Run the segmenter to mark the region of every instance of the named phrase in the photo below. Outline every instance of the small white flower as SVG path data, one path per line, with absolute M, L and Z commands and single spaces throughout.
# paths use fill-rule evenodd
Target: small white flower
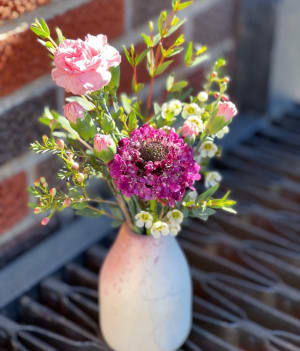
M 181 230 L 181 226 L 179 224 L 175 223 L 170 223 L 169 226 L 169 230 L 171 235 L 173 236 L 177 236 L 178 234 Z
M 202 91 L 198 93 L 197 97 L 200 102 L 206 102 L 208 99 L 208 94 L 204 91 Z
M 196 115 L 193 115 L 187 118 L 187 122 L 195 124 L 199 130 L 199 133 L 203 131 L 204 129 L 203 121 L 202 121 L 201 117 L 200 117 Z
M 224 137 L 224 135 L 228 133 L 229 132 L 229 128 L 230 127 L 226 126 L 224 127 L 216 133 L 216 136 L 220 139 Z
M 167 217 L 170 222 L 170 223 L 177 224 L 181 224 L 184 218 L 183 213 L 180 211 L 176 209 L 173 210 L 168 212 Z
M 160 238 L 163 234 L 163 236 L 167 236 L 169 233 L 169 227 L 167 223 L 162 221 L 156 221 L 151 228 L 151 233 L 154 238 Z
M 188 196 L 190 201 L 195 201 L 197 199 L 198 195 L 197 191 L 192 191 L 188 193 Z
M 210 157 L 210 158 L 214 157 L 218 150 L 218 148 L 216 144 L 215 144 L 211 141 L 206 141 L 201 145 L 200 150 L 200 154 L 201 158 Z
M 221 182 L 222 178 L 221 174 L 219 172 L 213 171 L 212 172 L 208 172 L 205 179 L 205 187 L 208 188 L 212 187 Z
M 179 115 L 181 113 L 182 109 L 182 102 L 176 99 L 171 99 L 173 100 L 169 101 L 169 108 L 173 111 L 174 115 L 175 116 Z
M 182 109 L 182 104 L 179 100 L 175 99 L 172 100 L 163 104 L 162 107 L 162 117 L 166 119 L 167 118 L 171 118 L 180 114 Z
M 198 106 L 199 105 L 195 103 L 191 103 L 189 104 L 185 104 L 183 108 L 182 117 L 185 119 L 189 117 L 194 115 L 199 116 L 203 113 L 203 110 Z
M 135 217 L 136 222 L 136 226 L 140 228 L 144 227 L 144 225 L 147 229 L 151 227 L 153 222 L 153 217 L 149 212 L 145 211 L 140 211 Z

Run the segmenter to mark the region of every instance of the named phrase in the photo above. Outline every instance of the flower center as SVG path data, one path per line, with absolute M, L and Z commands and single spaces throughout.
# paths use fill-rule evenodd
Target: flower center
M 151 161 L 153 162 L 158 161 L 162 161 L 167 156 L 168 152 L 168 147 L 158 142 L 154 141 L 150 142 L 145 142 L 139 151 L 140 151 L 141 158 L 146 162 Z

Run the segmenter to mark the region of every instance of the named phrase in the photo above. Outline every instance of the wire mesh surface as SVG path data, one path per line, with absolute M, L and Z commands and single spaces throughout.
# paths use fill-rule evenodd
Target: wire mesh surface
M 185 224 L 180 241 L 190 263 L 194 285 L 194 318 L 193 329 L 187 342 L 182 346 L 181 351 L 287 351 L 300 350 L 300 185 L 300 119 L 294 115 L 290 115 L 274 123 L 267 130 L 257 134 L 229 153 L 224 160 L 217 163 L 224 175 L 223 186 L 232 188 L 232 197 L 239 200 L 239 216 L 231 216 L 220 214 L 206 222 L 191 220 Z M 86 251 L 82 259 L 66 264 L 63 272 L 42 281 L 37 294 L 22 297 L 19 303 L 19 312 L 16 321 L 4 316 L 0 317 L 0 351 L 92 351 L 109 350 L 99 334 L 97 290 L 99 267 L 115 236 L 111 235 Z

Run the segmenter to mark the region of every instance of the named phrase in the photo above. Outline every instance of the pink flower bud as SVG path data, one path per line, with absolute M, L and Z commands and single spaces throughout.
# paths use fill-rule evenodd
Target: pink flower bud
M 71 165 L 72 169 L 77 170 L 79 170 L 79 166 L 80 167 L 78 163 L 74 161 L 72 163 L 72 167 Z
M 64 115 L 69 121 L 70 122 L 76 124 L 78 118 L 80 119 L 84 119 L 84 114 L 85 110 L 83 108 L 78 102 L 74 101 L 75 102 L 70 102 L 65 105 L 64 108 Z
M 221 99 L 223 100 L 221 101 L 229 101 L 229 97 L 227 95 L 223 95 Z
M 57 139 L 56 143 L 57 145 L 60 149 L 64 149 L 65 144 L 63 140 L 61 139 Z
M 98 152 L 102 152 L 100 151 L 106 150 L 110 147 L 116 145 L 110 135 L 98 134 L 94 137 L 94 149 Z
M 55 188 L 51 188 L 49 191 L 50 194 L 53 198 L 56 194 L 56 189 Z
M 47 217 L 43 218 L 41 221 L 41 225 L 46 226 L 49 222 L 49 218 Z
M 35 213 L 33 214 L 37 214 L 41 213 L 41 208 L 37 207 L 35 208 L 34 208 L 33 212 Z
M 220 95 L 219 93 L 215 93 L 214 96 L 217 100 L 218 99 Z
M 107 163 L 112 160 L 116 152 L 116 146 L 114 141 L 110 135 L 98 134 L 94 137 L 94 147 L 95 155 Z
M 66 198 L 64 201 L 64 205 L 65 207 L 69 207 L 71 204 L 71 199 L 70 198 Z
M 217 116 L 224 116 L 224 117 L 226 121 L 230 121 L 238 112 L 236 106 L 230 101 L 226 102 L 220 102 L 218 106 L 218 109 Z
M 213 71 L 211 74 L 212 79 L 213 78 L 217 77 L 217 72 Z
M 187 137 L 191 137 L 191 138 L 198 135 L 199 133 L 199 127 L 194 123 L 188 122 L 190 121 L 185 121 L 181 128 L 180 128 L 179 132 L 184 138 Z
M 226 76 L 225 78 L 224 76 L 224 81 L 225 83 L 229 83 L 230 82 L 230 78 Z

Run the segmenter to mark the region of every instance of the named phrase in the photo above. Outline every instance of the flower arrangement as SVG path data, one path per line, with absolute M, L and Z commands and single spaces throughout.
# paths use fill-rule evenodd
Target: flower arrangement
M 187 67 L 193 67 L 208 58 L 205 47 L 196 48 L 192 41 L 184 48 L 184 34 L 178 35 L 171 44 L 168 38 L 175 35 L 184 22 L 177 17 L 179 12 L 190 5 L 193 1 L 172 0 L 172 12 L 162 11 L 157 22 L 157 32 L 153 23 L 149 21 L 149 34 L 141 34 L 147 48 L 139 53 L 133 45 L 128 49 L 124 46 L 124 56 L 132 68 L 132 95 L 118 94 L 121 56 L 117 49 L 108 44 L 106 35 L 87 35 L 84 40 L 65 39 L 60 29 L 56 29 L 56 39 L 52 38 L 49 28 L 43 19 L 35 20 L 31 28 L 48 51 L 53 60 L 52 77 L 56 84 L 72 95 L 66 98 L 63 116 L 46 108 L 39 121 L 50 128 L 49 136 L 44 135 L 41 142 L 37 141 L 30 145 L 35 153 L 49 152 L 56 155 L 64 164 L 58 173 L 59 179 L 65 182 L 67 191 L 63 192 L 49 187 L 44 177 L 40 178 L 29 190 L 38 201 L 31 204 L 36 214 L 47 213 L 40 223 L 46 225 L 55 213 L 71 206 L 78 215 L 95 216 L 105 215 L 111 217 L 115 226 L 119 226 L 125 219 L 132 230 L 137 233 L 151 235 L 156 238 L 167 235 L 176 236 L 180 231 L 184 217 L 194 217 L 205 220 L 219 209 L 234 213 L 235 202 L 229 198 L 230 191 L 220 198 L 213 198 L 223 177 L 218 172 L 209 170 L 209 159 L 221 156 L 221 148 L 214 142 L 229 132 L 229 125 L 238 111 L 226 94 L 229 78 L 223 75 L 224 59 L 217 59 L 208 75 L 202 91 L 193 94 L 186 81 L 176 81 L 173 73 L 166 78 L 166 101 L 161 105 L 153 101 L 155 79 L 167 70 L 174 58 L 185 50 L 184 60 Z M 90 196 L 88 184 L 91 178 L 104 178 L 116 200 L 111 200 Z M 138 81 L 137 67 L 145 63 L 149 76 L 149 85 L 145 86 Z M 195 183 L 204 179 L 205 192 L 197 193 Z M 148 93 L 145 105 L 140 97 L 143 90 Z

